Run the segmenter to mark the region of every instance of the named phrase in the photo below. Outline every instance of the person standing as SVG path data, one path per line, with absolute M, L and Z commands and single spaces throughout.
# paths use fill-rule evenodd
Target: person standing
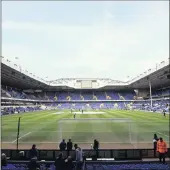
M 74 120 L 76 117 L 76 113 L 74 113 Z
M 28 169 L 31 170 L 35 170 L 40 168 L 40 165 L 37 160 L 37 157 L 33 157 L 33 159 L 32 157 L 28 165 Z
M 94 141 L 93 148 L 96 152 L 96 158 L 98 158 L 99 154 L 99 150 L 98 152 L 99 146 L 99 142 L 95 139 Z
M 65 160 L 65 166 L 64 170 L 73 170 L 74 168 L 73 162 L 71 156 L 67 156 L 69 157 Z
M 163 158 L 163 163 L 165 163 L 165 156 L 167 152 L 167 145 L 165 141 L 163 141 L 163 137 L 162 139 L 161 137 L 157 143 L 157 151 L 159 154 L 159 159 L 161 163 Z
M 60 144 L 59 146 L 60 150 L 60 151 L 64 151 L 66 149 L 66 145 L 65 140 L 64 138 L 63 140 Z
M 167 110 L 163 109 L 163 114 L 165 118 L 166 116 L 166 111 Z
M 95 138 L 94 142 L 93 147 L 94 150 L 98 150 L 99 148 L 99 143 Z
M 63 158 L 63 154 L 61 152 L 55 161 L 54 166 L 55 164 L 55 170 L 64 170 L 65 162 Z
M 67 143 L 67 150 L 70 151 L 72 150 L 73 145 L 71 139 L 69 139 L 69 141 Z
M 156 157 L 157 144 L 158 139 L 159 140 L 156 133 L 155 135 L 154 133 L 153 143 L 154 153 L 154 157 Z
M 5 154 L 3 153 L 2 152 L 1 159 L 1 166 L 8 166 L 7 165 L 7 158 Z M 2 168 L 3 167 L 1 167 L 1 168 Z
M 74 146 L 76 151 L 76 170 L 82 170 L 83 162 L 83 153 L 81 148 L 77 146 L 79 145 L 75 144 Z
M 38 151 L 35 144 L 33 144 L 31 149 L 29 151 L 29 157 L 30 159 L 34 157 L 38 157 Z

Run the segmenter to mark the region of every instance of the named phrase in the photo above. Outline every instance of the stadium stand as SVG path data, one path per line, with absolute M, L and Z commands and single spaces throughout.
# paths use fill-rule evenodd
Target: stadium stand
M 102 164 L 90 163 L 91 164 L 87 164 L 85 169 L 88 170 L 126 170 L 130 169 L 133 170 L 169 170 L 169 166 L 168 164 L 152 163 L 139 163 L 127 164 L 129 163 L 123 164 L 119 164 L 117 165 L 113 164 L 107 165 L 107 162 L 106 164 Z M 28 165 L 26 164 L 20 163 L 22 164 L 9 164 L 5 167 L 2 167 L 2 170 L 26 170 L 28 169 Z M 50 163 L 52 164 L 48 164 L 48 170 L 55 170 L 55 168 L 54 163 Z M 47 170 L 46 165 L 42 163 L 40 165 L 40 170 Z

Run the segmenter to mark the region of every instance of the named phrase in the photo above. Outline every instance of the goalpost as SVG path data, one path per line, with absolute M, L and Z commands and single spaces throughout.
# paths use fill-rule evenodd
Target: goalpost
M 107 143 L 112 144 L 110 143 L 125 144 L 132 144 L 136 149 L 137 147 L 137 142 L 138 144 L 137 136 L 138 134 L 136 122 L 135 122 L 128 118 L 78 118 L 74 119 L 61 119 L 58 123 L 58 139 L 62 140 L 63 139 L 71 139 L 76 143 L 90 144 L 93 143 L 94 138 L 95 139 L 99 140 L 100 143 Z

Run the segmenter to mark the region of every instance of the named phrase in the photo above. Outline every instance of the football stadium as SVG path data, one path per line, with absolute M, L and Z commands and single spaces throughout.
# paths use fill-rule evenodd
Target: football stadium
M 136 78 L 129 82 L 120 82 L 109 79 L 59 79 L 49 84 L 36 79 L 26 73 L 20 72 L 20 70 L 8 63 L 8 59 L 2 57 L 1 69 L 2 73 L 1 100 L 1 110 L 2 146 L 3 152 L 8 150 L 7 154 L 9 155 L 9 149 L 14 150 L 24 150 L 29 149 L 32 144 L 36 144 L 39 149 L 54 150 L 59 149 L 59 143 L 64 139 L 72 139 L 73 143 L 78 144 L 81 148 L 89 150 L 95 138 L 100 142 L 100 148 L 103 152 L 100 156 L 109 157 L 108 149 L 125 149 L 123 150 L 132 149 L 152 149 L 147 151 L 148 154 L 143 153 L 144 157 L 153 157 L 153 134 L 156 134 L 164 139 L 169 147 L 169 95 L 170 91 L 169 87 L 169 64 L 164 62 L 160 64 L 160 68 L 151 70 L 145 75 Z M 164 84 L 164 88 L 159 90 L 160 84 Z M 131 157 L 137 157 L 132 154 Z M 17 156 L 16 153 L 12 156 Z M 161 76 L 161 82 L 159 78 Z
M 1 59 L 1 158 L 2 170 L 27 170 L 36 163 L 36 168 L 40 170 L 148 170 L 170 170 L 170 164 L 168 163 L 170 156 L 170 135 L 169 131 L 170 109 L 170 69 L 168 55 L 164 61 L 160 56 L 158 62 L 156 61 L 153 68 L 146 68 L 140 64 L 141 60 L 136 65 L 130 58 L 131 67 L 126 63 L 116 70 L 116 65 L 110 68 L 111 74 L 107 70 L 104 65 L 108 66 L 104 59 L 100 58 L 103 54 L 100 50 L 103 46 L 95 46 L 92 55 L 99 54 L 98 58 L 92 59 L 88 58 L 87 64 L 92 66 L 92 71 L 89 67 L 79 65 L 79 59 L 73 61 L 68 58 L 68 64 L 65 60 L 60 66 L 60 57 L 55 59 L 50 59 L 51 51 L 49 54 L 49 59 L 45 61 L 43 57 L 38 59 L 21 56 L 13 56 L 9 55 L 16 52 L 17 46 L 13 49 L 10 45 L 2 54 Z M 106 78 L 113 73 L 115 76 L 120 77 L 124 74 L 131 74 L 125 81 L 123 78 L 119 80 L 113 76 Z M 72 54 L 69 48 L 63 47 L 61 42 L 60 48 L 63 53 L 67 53 L 68 56 Z M 30 26 L 28 22 L 23 28 L 21 24 L 14 29 L 19 29 L 22 37 L 22 29 L 26 29 Z M 52 62 L 57 62 L 54 68 L 62 68 L 66 72 L 58 70 L 51 72 Z M 3 28 L 8 33 L 11 26 L 9 21 Z M 24 47 L 19 47 L 19 51 L 27 52 Z M 28 69 L 24 67 L 24 63 L 31 66 Z M 72 143 L 70 148 L 67 143 L 70 139 Z M 85 49 L 81 57 L 88 54 Z M 37 31 L 41 28 L 31 25 Z M 67 43 L 67 38 L 63 36 L 63 41 Z M 51 47 L 46 44 L 46 48 L 50 51 Z M 42 52 L 46 54 L 46 49 L 41 48 Z M 137 71 L 138 67 L 143 68 L 141 72 Z M 145 63 L 150 62 L 149 59 L 145 58 Z M 85 62 L 84 58 L 80 58 L 80 61 Z M 93 53 L 99 49 L 100 53 Z M 104 54 L 112 55 L 108 51 Z M 121 65 L 121 60 L 116 63 Z M 33 74 L 37 71 L 40 75 Z M 97 71 L 101 67 L 102 72 Z M 64 164 L 58 162 L 64 160 Z M 30 46 L 32 51 L 36 50 Z M 108 18 L 113 19 L 109 14 Z M 100 78 L 93 78 L 94 75 Z M 123 56 L 123 51 L 119 51 Z M 127 48 L 133 48 L 131 45 Z M 132 54 L 126 54 L 127 57 Z M 85 71 L 88 75 L 83 74 Z M 46 25 L 43 29 L 47 29 Z M 73 68 L 74 72 L 70 72 Z M 54 77 L 55 73 L 58 77 Z M 41 77 L 45 75 L 46 78 Z M 120 46 L 119 42 L 116 43 Z

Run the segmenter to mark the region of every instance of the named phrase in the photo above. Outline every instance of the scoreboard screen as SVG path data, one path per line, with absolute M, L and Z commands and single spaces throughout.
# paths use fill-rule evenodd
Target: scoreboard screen
M 75 84 L 74 84 L 76 88 L 85 89 L 92 89 L 99 88 L 99 83 L 97 83 L 97 80 L 92 79 L 94 80 L 87 79 L 85 80 L 76 80 Z
M 92 81 L 90 80 L 82 80 L 81 83 L 81 88 L 85 88 L 89 89 L 90 88 L 91 90 L 92 86 Z

